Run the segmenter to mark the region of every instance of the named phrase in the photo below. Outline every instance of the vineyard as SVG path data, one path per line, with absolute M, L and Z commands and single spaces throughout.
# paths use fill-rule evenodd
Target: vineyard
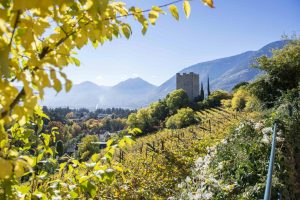
M 114 160 L 121 163 L 126 170 L 117 174 L 115 182 L 108 187 L 103 184 L 103 189 L 99 191 L 99 197 L 106 199 L 150 199 L 155 198 L 160 199 L 164 199 L 173 195 L 178 191 L 177 184 L 190 173 L 192 167 L 195 159 L 206 154 L 208 149 L 215 145 L 223 139 L 232 125 L 236 124 L 243 118 L 247 117 L 247 113 L 239 113 L 222 109 L 213 108 L 197 113 L 202 120 L 199 124 L 180 129 L 173 130 L 169 129 L 162 130 L 154 134 L 142 137 L 137 139 L 134 145 L 120 149 L 115 152 Z

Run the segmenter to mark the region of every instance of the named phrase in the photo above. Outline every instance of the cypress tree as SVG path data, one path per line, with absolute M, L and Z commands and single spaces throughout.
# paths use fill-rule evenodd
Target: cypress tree
M 203 101 L 204 99 L 204 94 L 203 83 L 201 82 L 200 96 L 200 101 Z
M 209 97 L 210 94 L 210 88 L 209 77 L 208 75 L 207 84 L 207 93 Z
M 59 140 L 58 142 L 57 140 L 56 146 L 56 150 L 58 154 L 59 158 L 60 157 L 64 154 L 64 149 L 63 144 L 61 140 Z

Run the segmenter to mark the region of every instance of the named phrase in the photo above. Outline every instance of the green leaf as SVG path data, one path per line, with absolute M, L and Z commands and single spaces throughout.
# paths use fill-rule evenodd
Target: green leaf
M 42 135 L 44 139 L 45 146 L 47 146 L 48 148 L 50 141 L 50 135 L 46 134 L 42 134 Z
M 65 88 L 66 92 L 69 92 L 72 87 L 72 81 L 67 79 L 65 83 Z
M 161 8 L 157 6 L 153 6 L 152 9 L 153 10 L 161 14 L 166 14 L 166 12 L 161 9 Z
M 87 185 L 87 189 L 88 191 L 92 197 L 93 199 L 96 195 L 96 188 L 97 190 L 96 186 L 89 181 Z
M 126 38 L 129 39 L 130 36 L 132 32 L 131 33 L 131 29 L 129 25 L 125 24 L 122 26 L 122 31 Z
M 99 42 L 97 41 L 93 41 L 95 42 L 92 42 L 93 47 L 96 48 L 98 47 Z
M 188 18 L 189 18 L 191 10 L 191 8 L 190 4 L 188 0 L 185 0 L 183 3 L 184 12 L 187 19 Z
M 143 24 L 141 25 L 143 25 L 142 34 L 145 35 L 147 31 L 149 23 L 146 19 L 144 22 L 143 20 Z
M 57 91 L 55 92 L 60 92 L 62 88 L 61 82 L 57 79 L 57 78 L 55 70 L 51 70 L 50 73 L 51 78 L 53 81 L 53 88 Z
M 175 5 L 171 5 L 170 4 L 169 9 L 173 17 L 178 21 L 179 19 L 179 15 L 177 7 Z
M 214 8 L 214 5 L 213 0 L 202 0 L 203 3 L 211 8 Z
M 142 130 L 138 128 L 133 128 L 133 129 L 128 132 L 134 135 L 137 135 L 142 133 Z
M 96 153 L 92 155 L 91 159 L 93 162 L 97 162 L 99 158 L 99 154 Z
M 35 109 L 35 114 L 39 116 L 40 117 L 45 118 L 49 120 L 50 120 L 49 116 L 48 116 L 45 114 L 40 106 L 36 106 Z
M 59 169 L 60 167 L 59 171 L 62 171 L 65 167 L 67 164 L 65 161 L 64 163 L 62 163 L 58 166 L 60 166 Z
M 74 191 L 70 191 L 69 193 L 73 199 L 79 198 L 78 197 L 78 193 Z
M 0 50 L 0 75 L 4 75 L 6 78 L 9 74 L 9 69 L 8 65 L 9 61 L 9 47 L 8 46 L 1 49 Z
M 77 66 L 80 66 L 80 62 L 77 58 L 73 57 L 71 57 L 72 62 Z
M 114 140 L 113 139 L 109 139 L 106 144 L 108 148 L 109 147 L 114 143 Z
M 149 13 L 149 20 L 152 25 L 155 25 L 155 23 L 158 17 L 159 17 L 159 13 L 157 11 L 151 10 Z
M 40 153 L 39 153 L 37 157 L 37 162 L 41 161 L 43 159 L 44 153 L 44 152 Z M 35 166 L 37 163 L 34 163 Z

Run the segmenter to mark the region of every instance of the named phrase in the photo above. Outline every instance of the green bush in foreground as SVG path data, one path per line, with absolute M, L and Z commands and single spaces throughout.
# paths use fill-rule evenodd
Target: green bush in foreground
M 177 128 L 181 128 L 194 124 L 199 121 L 199 119 L 196 115 L 194 111 L 190 108 L 183 108 L 179 110 L 178 110 L 177 114 L 174 115 L 168 118 L 166 122 L 166 127 L 169 128 L 173 128 L 171 129 Z

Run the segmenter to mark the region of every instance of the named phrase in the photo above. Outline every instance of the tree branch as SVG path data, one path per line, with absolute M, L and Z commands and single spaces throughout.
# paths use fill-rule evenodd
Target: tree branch
M 24 87 L 23 87 L 14 100 L 10 105 L 8 110 L 4 110 L 2 113 L 1 111 L 0 118 L 1 119 L 5 117 L 9 114 L 9 111 L 13 109 L 15 106 L 16 105 L 18 104 L 21 98 L 25 95 L 25 91 Z
M 17 25 L 18 25 L 21 12 L 22 11 L 18 10 L 17 13 L 16 19 L 14 25 L 11 38 L 10 37 L 9 48 L 12 44 L 13 39 L 16 29 L 17 29 Z

